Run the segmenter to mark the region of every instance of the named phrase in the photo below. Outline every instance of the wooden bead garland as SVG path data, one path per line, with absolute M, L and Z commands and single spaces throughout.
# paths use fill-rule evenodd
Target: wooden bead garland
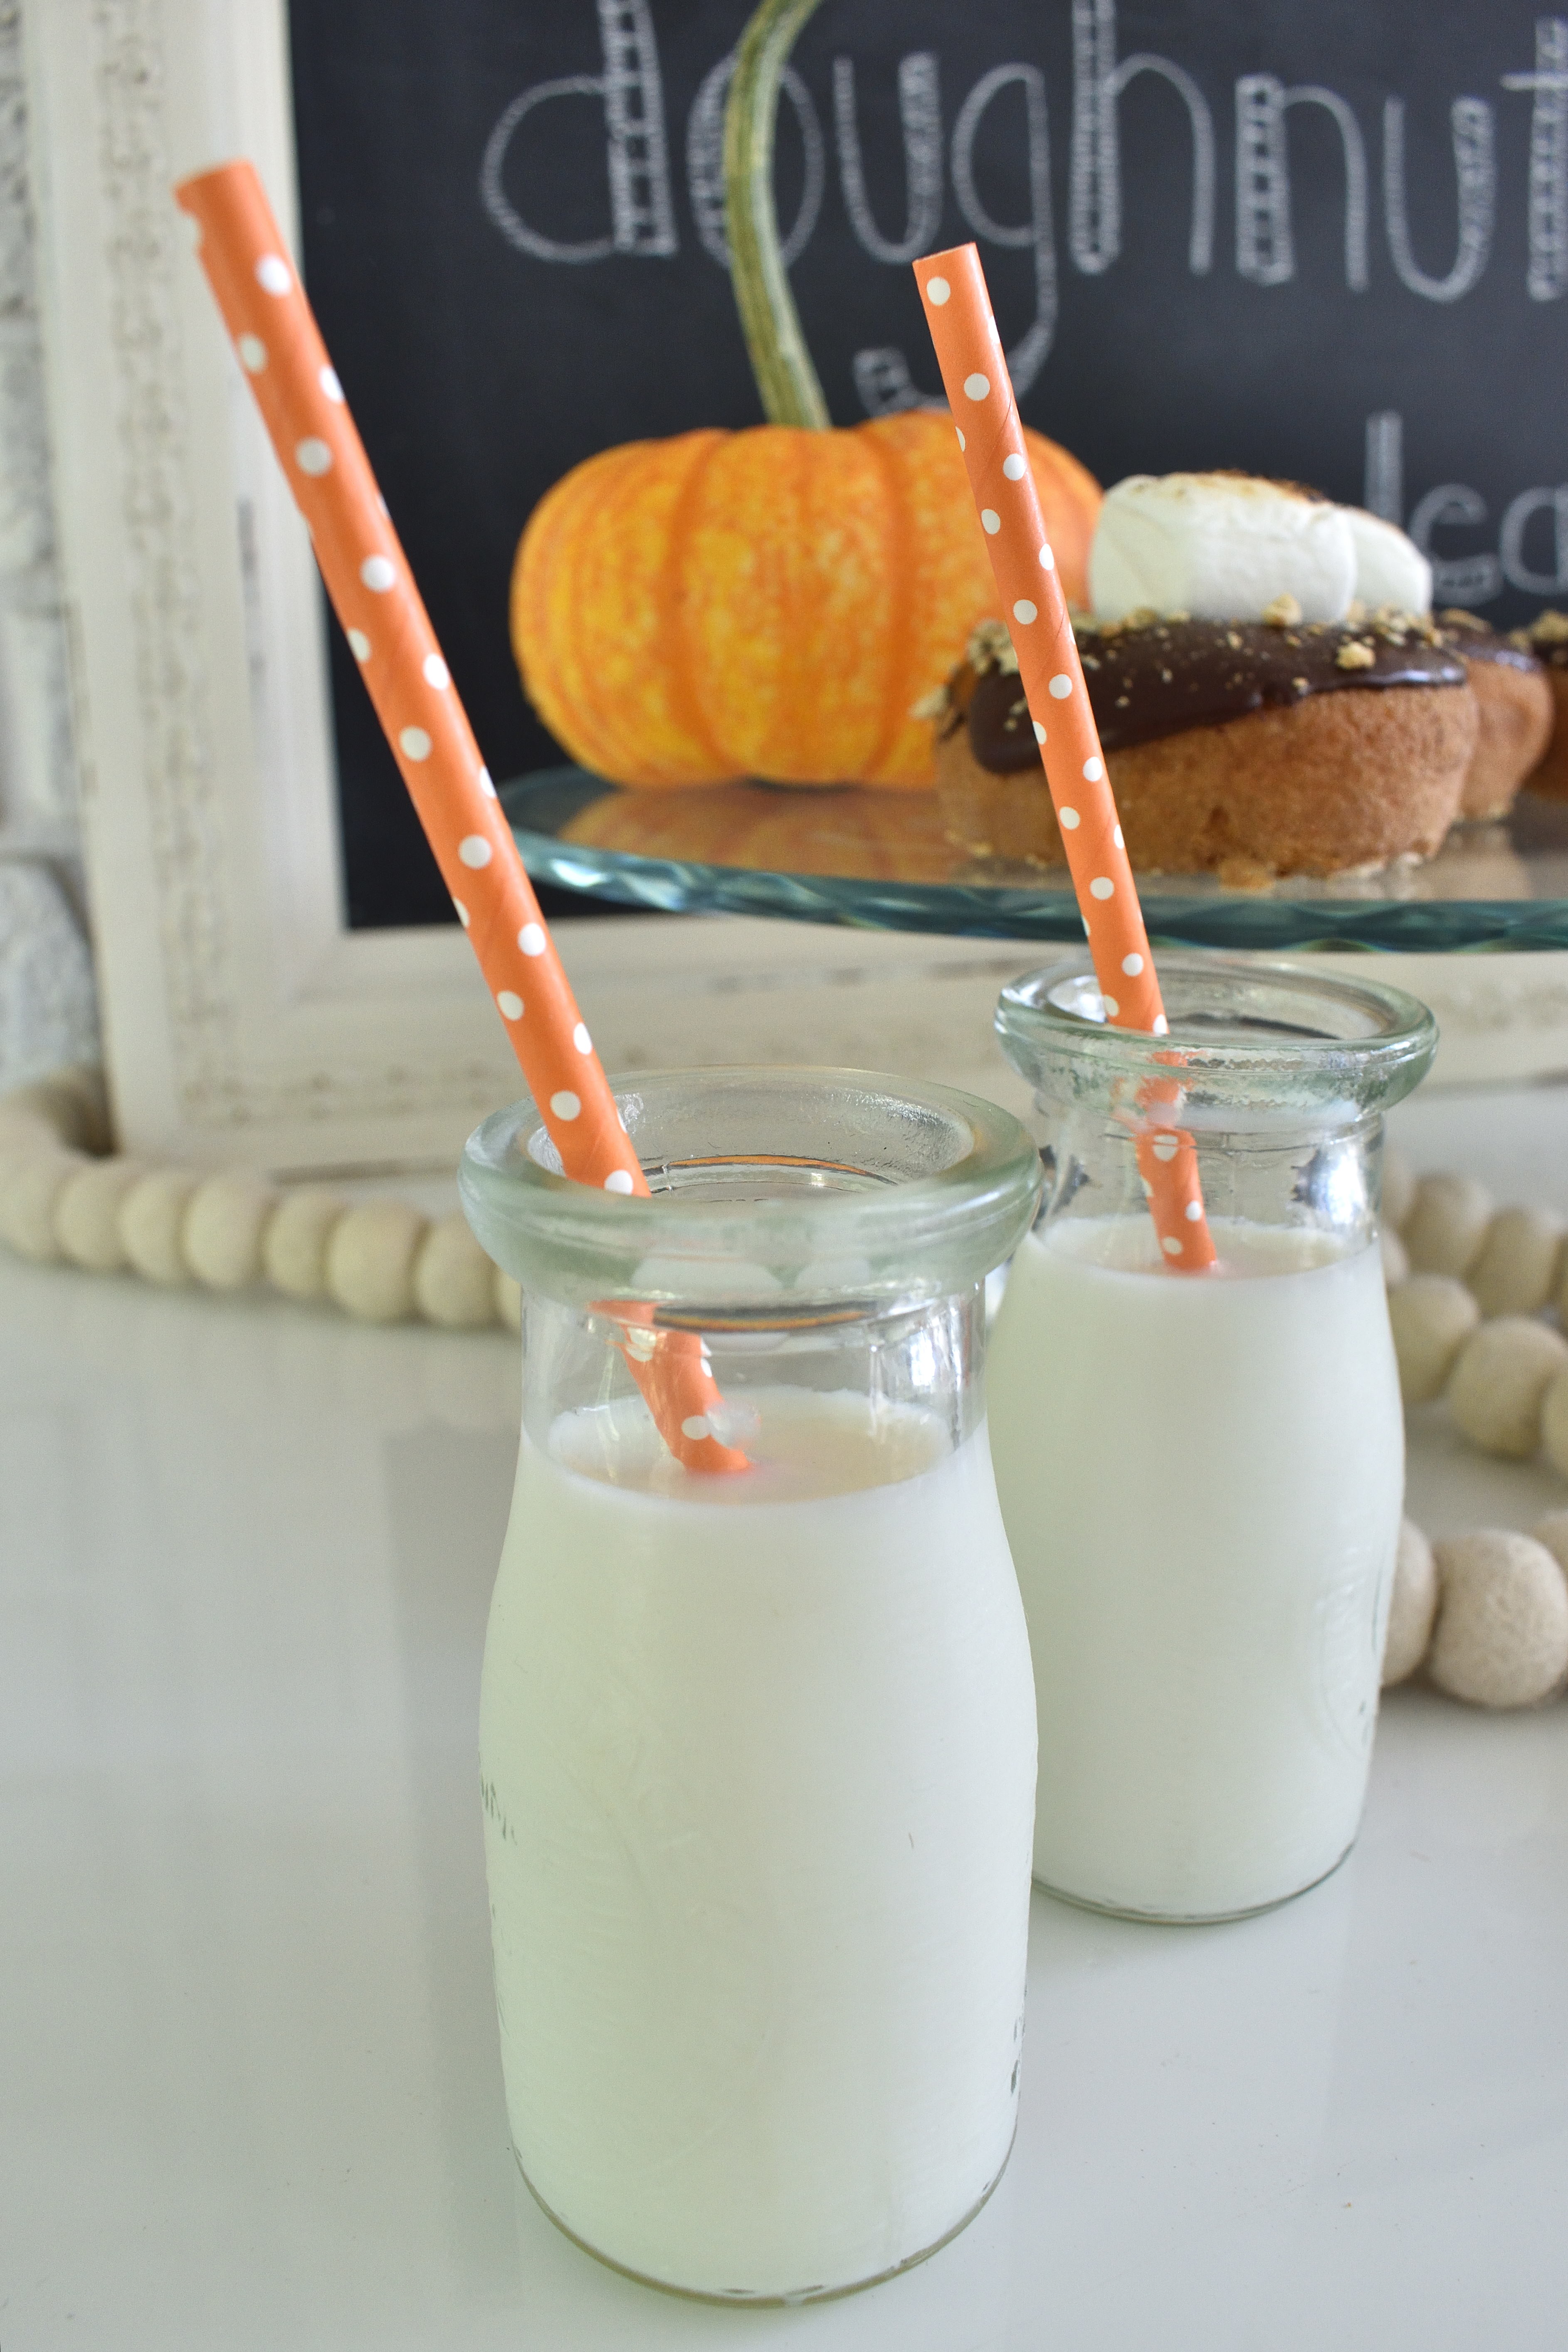
M 1384 1244 L 1390 1314 L 1405 1401 L 1409 1406 L 1443 1395 L 1459 1429 L 1482 1450 L 1523 1461 L 1542 1450 L 1556 1469 L 1568 1477 L 1568 1338 L 1555 1324 L 1540 1319 L 1548 1309 L 1568 1322 L 1568 1226 L 1552 1212 L 1517 1207 L 1495 1208 L 1486 1189 L 1472 1179 L 1436 1173 L 1416 1179 L 1392 1151 L 1384 1178 L 1384 1212 L 1393 1249 Z
M 383 1200 L 352 1206 L 322 1185 L 279 1192 L 247 1172 L 212 1174 L 147 1165 L 110 1152 L 102 1083 L 96 1070 L 68 1069 L 0 1099 L 0 1239 L 23 1257 L 102 1271 L 131 1271 L 153 1283 L 232 1290 L 262 1281 L 296 1300 L 330 1301 L 357 1319 L 384 1323 L 416 1317 L 446 1328 L 521 1328 L 519 1287 L 487 1259 L 458 1214 L 431 1222 L 406 1203 Z M 1539 1449 L 1568 1477 L 1568 1338 L 1540 1317 L 1551 1307 L 1568 1322 L 1568 1255 L 1564 1221 L 1543 1210 L 1495 1208 L 1475 1180 L 1436 1174 L 1418 1179 L 1393 1151 L 1385 1163 L 1384 1248 L 1391 1320 L 1406 1404 L 1443 1395 L 1463 1433 L 1486 1450 L 1523 1460 Z M 1382 1678 L 1385 1688 L 1408 1681 L 1422 1666 L 1434 1685 L 1466 1703 L 1495 1708 L 1536 1705 L 1568 1687 L 1568 1508 L 1547 1517 L 1529 1534 L 1483 1528 L 1432 1544 L 1412 1521 L 1402 1525 Z
M 71 1067 L 0 1099 L 0 1238 L 19 1255 L 39 1263 L 69 1263 L 97 1272 L 130 1271 L 154 1284 L 234 1291 L 262 1282 L 296 1299 L 330 1301 L 357 1319 L 384 1323 L 416 1318 L 447 1328 L 521 1328 L 519 1286 L 488 1260 L 458 1214 L 432 1222 L 407 1203 L 384 1200 L 353 1205 L 321 1185 L 283 1192 L 244 1171 L 215 1174 L 146 1164 L 111 1152 L 102 1079 L 96 1070 Z

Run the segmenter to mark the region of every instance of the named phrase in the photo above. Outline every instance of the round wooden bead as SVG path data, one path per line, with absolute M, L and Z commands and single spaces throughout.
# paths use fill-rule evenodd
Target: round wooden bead
M 1435 1546 L 1439 1588 L 1438 1615 L 1427 1661 L 1431 1679 L 1449 1695 L 1478 1706 L 1503 1708 L 1531 1705 L 1551 1694 L 1568 1671 L 1568 1585 L 1553 1554 L 1536 1539 L 1512 1531 L 1478 1530 Z
M 118 1213 L 126 1196 L 146 1172 L 138 1163 L 120 1157 L 90 1162 L 68 1181 L 57 1201 L 54 1228 L 63 1254 L 72 1263 L 87 1271 L 108 1272 L 123 1269 L 128 1261 Z
M 1549 1302 L 1556 1287 L 1564 1229 L 1564 1221 L 1549 1212 L 1515 1206 L 1503 1209 L 1491 1219 L 1479 1253 L 1465 1277 L 1486 1319 L 1512 1315 L 1534 1315 Z
M 1461 1345 L 1479 1321 L 1479 1311 L 1472 1296 L 1458 1279 L 1431 1274 L 1414 1276 L 1388 1291 L 1388 1306 L 1404 1399 L 1407 1405 L 1426 1402 L 1440 1393 Z
M 416 1310 L 430 1323 L 448 1328 L 481 1328 L 496 1320 L 492 1263 L 474 1236 L 460 1211 L 432 1223 L 423 1240 L 414 1267 L 414 1295 Z
M 1380 1243 L 1384 1283 L 1390 1286 L 1405 1281 L 1410 1274 L 1408 1256 L 1399 1234 L 1393 1225 L 1384 1223 L 1380 1230 Z
M 369 1322 L 390 1323 L 407 1318 L 414 1307 L 413 1268 L 428 1221 L 408 1204 L 392 1200 L 379 1200 L 350 1207 L 333 1228 L 327 1244 L 326 1269 L 328 1293 L 352 1316 Z
M 0 1238 L 20 1255 L 37 1263 L 56 1263 L 63 1255 L 54 1226 L 54 1213 L 63 1189 L 81 1170 L 93 1164 L 84 1153 L 55 1148 L 11 1160 L 0 1186 Z
M 1568 1579 L 1568 1509 L 1549 1514 L 1530 1531 L 1532 1538 L 1551 1552 Z
M 1410 1162 L 1395 1145 L 1385 1143 L 1383 1155 L 1381 1197 L 1381 1214 L 1385 1226 L 1401 1227 L 1414 1204 L 1416 1184 L 1415 1173 Z
M 262 1272 L 262 1243 L 265 1227 L 278 1202 L 273 1190 L 248 1175 L 237 1172 L 209 1177 L 198 1182 L 188 1203 L 182 1233 L 182 1251 L 194 1276 L 207 1287 L 221 1291 L 237 1290 L 258 1281 Z
M 1385 1688 L 1405 1681 L 1420 1664 L 1427 1650 L 1437 1603 L 1437 1577 L 1432 1549 L 1422 1529 L 1407 1518 L 1401 1520 L 1382 1672 L 1382 1684 Z
M 1556 1374 L 1549 1384 L 1542 1398 L 1541 1413 L 1542 1444 L 1548 1459 L 1563 1476 L 1568 1477 L 1568 1369 Z
M 199 1179 L 194 1172 L 164 1167 L 141 1175 L 121 1200 L 118 1214 L 119 1232 L 127 1264 L 144 1279 L 168 1287 L 189 1283 L 193 1276 L 183 1249 L 184 1221 Z
M 514 1333 L 521 1333 L 521 1297 L 520 1284 L 497 1266 L 493 1271 L 493 1286 L 497 1315 L 502 1325 Z
M 1454 1421 L 1468 1437 L 1487 1451 L 1521 1460 L 1536 1453 L 1542 1440 L 1542 1406 L 1547 1388 L 1568 1363 L 1568 1340 L 1531 1317 L 1510 1317 L 1480 1324 L 1461 1345 L 1448 1380 L 1446 1395 Z
M 1474 1179 L 1447 1173 L 1424 1177 L 1417 1183 L 1413 1205 L 1400 1230 L 1414 1271 L 1462 1278 L 1480 1253 L 1492 1213 L 1492 1200 L 1486 1188 Z
M 348 1204 L 329 1189 L 320 1186 L 303 1186 L 284 1193 L 266 1229 L 262 1248 L 263 1271 L 269 1282 L 282 1293 L 300 1300 L 317 1299 L 328 1295 L 327 1259 L 331 1237 Z

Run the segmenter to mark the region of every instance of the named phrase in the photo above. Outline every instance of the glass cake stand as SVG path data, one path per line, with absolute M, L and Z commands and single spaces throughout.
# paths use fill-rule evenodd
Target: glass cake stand
M 1037 940 L 1081 939 L 1083 928 L 1064 871 L 972 859 L 944 839 L 934 795 L 849 788 L 794 788 L 751 782 L 660 793 L 626 792 L 581 769 L 561 766 L 503 785 L 500 799 L 532 879 L 641 910 L 731 912 L 872 929 Z M 1262 889 L 1229 889 L 1207 875 L 1140 877 L 1146 922 L 1154 943 L 1279 950 L 1319 945 L 1413 952 L 1568 949 L 1568 804 L 1522 795 L 1508 821 L 1457 827 L 1436 859 L 1322 881 L 1293 877 Z

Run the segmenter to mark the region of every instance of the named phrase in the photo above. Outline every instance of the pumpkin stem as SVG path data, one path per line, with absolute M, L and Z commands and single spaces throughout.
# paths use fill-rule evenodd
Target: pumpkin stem
M 781 255 L 773 180 L 775 125 L 782 73 L 799 31 L 819 0 L 761 0 L 741 41 L 726 105 L 724 132 L 726 226 L 737 307 L 763 411 L 771 423 L 828 429 L 832 420 L 805 341 Z

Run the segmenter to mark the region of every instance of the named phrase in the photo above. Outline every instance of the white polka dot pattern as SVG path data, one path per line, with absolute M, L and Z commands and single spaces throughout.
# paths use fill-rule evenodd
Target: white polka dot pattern
M 1043 726 L 1037 720 L 1033 720 L 1032 724 L 1034 732 L 1037 742 L 1043 745 L 1047 740 L 1047 732 Z
M 951 409 L 971 402 L 964 459 L 1003 611 L 1007 612 L 1022 689 L 1036 730 L 1108 1020 L 1132 1030 L 1166 1034 L 1157 979 L 1079 657 L 976 247 L 973 244 L 923 257 L 914 267 Z M 1178 1159 L 1150 1162 L 1155 1187 L 1152 1213 L 1163 1244 L 1179 1224 L 1175 1251 L 1184 1265 L 1212 1263 L 1213 1252 L 1201 1206 L 1195 1148 L 1186 1138 Z M 1179 1082 L 1151 1079 L 1142 1106 L 1147 1116 L 1180 1100 Z M 1036 715 L 1050 700 L 1060 709 L 1048 742 Z M 932 274 L 940 276 L 947 292 L 939 305 L 929 299 Z M 1168 1114 L 1160 1123 L 1167 1136 L 1180 1134 Z M 1196 1201 L 1198 1218 L 1186 1217 L 1187 1202 Z
M 626 1195 L 647 1188 L 495 795 L 326 351 L 252 166 L 237 163 L 182 182 L 175 198 L 197 232 L 198 251 L 226 328 L 301 513 L 332 602 L 403 773 L 534 1098 L 542 1105 L 569 1176 Z M 710 1435 L 696 1443 L 682 1434 L 681 1423 L 703 1418 L 717 1393 L 693 1339 L 648 1331 L 646 1393 L 658 1425 L 679 1460 L 694 1469 L 743 1468 L 745 1458 Z
M 946 279 L 939 276 L 934 276 L 927 281 L 926 291 L 928 300 L 941 308 L 949 300 L 951 289 Z

